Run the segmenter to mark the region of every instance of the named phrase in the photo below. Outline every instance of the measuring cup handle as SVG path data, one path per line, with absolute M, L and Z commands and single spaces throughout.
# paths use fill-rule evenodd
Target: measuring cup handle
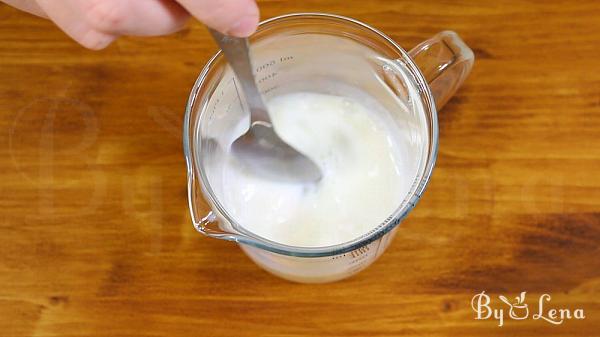
M 425 78 L 429 84 L 432 93 L 434 97 L 438 112 L 462 84 L 470 72 L 474 62 L 474 55 L 472 51 L 454 31 L 444 31 L 437 34 L 433 37 L 421 43 L 412 49 L 409 54 L 420 69 Z

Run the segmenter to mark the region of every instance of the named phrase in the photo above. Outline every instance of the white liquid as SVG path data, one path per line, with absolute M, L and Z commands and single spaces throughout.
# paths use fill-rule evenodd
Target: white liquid
M 270 240 L 289 245 L 309 247 L 334 245 L 350 241 L 372 230 L 396 210 L 408 192 L 413 177 L 407 158 L 402 158 L 402 145 L 393 135 L 393 126 L 387 125 L 358 101 L 349 98 L 305 92 L 277 96 L 268 102 L 273 123 L 279 135 L 287 142 L 311 158 L 322 170 L 323 178 L 316 186 L 268 181 L 249 172 L 231 157 L 224 169 L 224 205 L 237 222 L 251 232 Z

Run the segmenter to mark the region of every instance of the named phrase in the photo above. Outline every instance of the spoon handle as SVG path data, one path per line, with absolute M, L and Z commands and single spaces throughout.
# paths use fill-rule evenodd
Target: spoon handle
M 255 122 L 262 122 L 272 124 L 268 114 L 266 106 L 258 89 L 254 77 L 250 57 L 249 44 L 247 38 L 242 38 L 227 36 L 215 30 L 208 28 L 213 38 L 222 50 L 236 77 L 241 87 L 241 90 L 251 114 L 251 125 Z

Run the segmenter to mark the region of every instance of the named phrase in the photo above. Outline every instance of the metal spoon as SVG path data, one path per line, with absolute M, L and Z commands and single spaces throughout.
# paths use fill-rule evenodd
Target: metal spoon
M 321 172 L 318 166 L 310 159 L 286 143 L 276 134 L 269 116 L 268 110 L 256 85 L 250 59 L 248 39 L 228 36 L 209 28 L 211 34 L 223 52 L 235 75 L 241 87 L 242 94 L 250 111 L 250 128 L 246 133 L 235 140 L 231 147 L 231 152 L 240 160 L 255 172 L 273 180 L 297 182 L 317 182 L 321 177 Z

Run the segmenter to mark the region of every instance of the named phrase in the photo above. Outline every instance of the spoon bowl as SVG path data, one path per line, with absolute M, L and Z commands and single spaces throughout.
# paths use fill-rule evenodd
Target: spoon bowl
M 223 52 L 239 83 L 245 105 L 250 113 L 250 126 L 247 132 L 234 141 L 231 147 L 231 152 L 240 162 L 248 167 L 252 172 L 271 180 L 278 181 L 309 183 L 316 182 L 321 179 L 321 172 L 318 166 L 309 158 L 288 144 L 279 137 L 273 127 L 267 108 L 257 87 L 252 70 L 248 40 L 244 38 L 231 37 L 209 28 L 211 34 Z
M 237 139 L 231 146 L 231 152 L 254 172 L 263 176 L 268 179 L 278 181 L 299 182 L 315 182 L 321 179 L 321 173 L 319 167 L 311 160 L 283 141 L 275 132 L 271 124 L 260 122 L 254 122 L 246 133 Z

